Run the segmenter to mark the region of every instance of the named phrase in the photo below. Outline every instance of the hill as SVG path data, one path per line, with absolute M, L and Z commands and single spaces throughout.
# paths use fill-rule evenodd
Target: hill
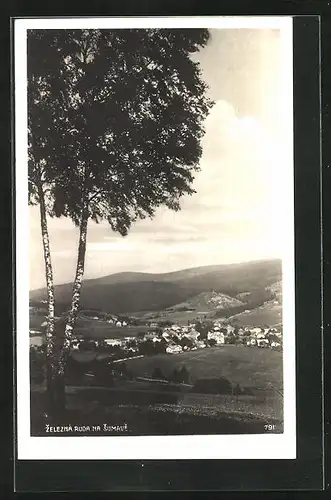
M 201 292 L 201 293 L 181 303 L 168 308 L 168 310 L 173 312 L 177 311 L 192 310 L 199 312 L 207 312 L 211 310 L 225 309 L 242 306 L 243 302 L 237 299 L 221 293 L 213 292 Z
M 282 307 L 278 301 L 270 301 L 252 310 L 247 310 L 238 314 L 232 316 L 228 319 L 230 322 L 239 326 L 260 326 L 267 325 L 271 327 L 282 324 Z
M 244 292 L 257 293 L 263 297 L 267 288 L 281 280 L 281 260 L 268 260 L 228 265 L 208 266 L 161 274 L 137 273 L 131 272 L 114 274 L 100 278 L 85 280 L 82 287 L 81 304 L 82 309 L 93 309 L 116 313 L 163 310 L 175 305 L 180 304 L 204 292 L 214 292 L 231 297 L 235 300 L 242 302 L 237 295 Z M 70 303 L 72 290 L 72 283 L 55 286 L 57 304 L 66 309 Z M 30 301 L 38 302 L 46 299 L 46 289 L 30 291 Z
M 282 301 L 282 282 L 280 281 L 269 286 L 268 289 L 271 293 L 275 295 L 277 300 L 280 302 Z

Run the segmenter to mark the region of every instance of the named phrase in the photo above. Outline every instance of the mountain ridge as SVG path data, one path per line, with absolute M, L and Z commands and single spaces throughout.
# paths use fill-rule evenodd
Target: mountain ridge
M 83 281 L 81 300 L 81 307 L 88 309 L 97 309 L 117 313 L 130 311 L 157 310 L 162 310 L 185 301 L 202 292 L 217 292 L 234 297 L 243 292 L 262 291 L 281 280 L 281 259 L 270 259 L 236 264 L 207 266 L 203 266 L 166 273 L 139 273 L 132 272 L 116 273 L 99 278 L 95 278 Z M 55 286 L 56 302 L 71 304 L 72 282 Z M 46 299 L 46 288 L 30 291 L 30 299 L 36 301 Z

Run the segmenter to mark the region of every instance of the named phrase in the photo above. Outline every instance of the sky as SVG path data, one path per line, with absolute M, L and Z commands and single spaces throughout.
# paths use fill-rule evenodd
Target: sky
M 126 237 L 116 235 L 107 224 L 89 223 L 88 231 L 85 278 L 91 278 L 123 271 L 166 272 L 198 266 L 230 263 L 281 257 L 284 214 L 281 209 L 284 169 L 288 165 L 284 159 L 283 124 L 285 119 L 283 102 L 280 34 L 278 30 L 248 29 L 211 29 L 211 38 L 207 46 L 193 57 L 200 62 L 203 78 L 209 86 L 208 92 L 215 104 L 205 123 L 206 134 L 203 139 L 203 153 L 200 163 L 201 171 L 195 174 L 194 187 L 196 195 L 182 197 L 180 213 L 160 208 L 154 218 L 136 222 Z M 49 219 L 49 226 L 55 284 L 74 280 L 78 238 L 78 233 L 69 219 Z M 29 207 L 30 231 L 30 290 L 45 286 L 44 268 L 38 207 Z

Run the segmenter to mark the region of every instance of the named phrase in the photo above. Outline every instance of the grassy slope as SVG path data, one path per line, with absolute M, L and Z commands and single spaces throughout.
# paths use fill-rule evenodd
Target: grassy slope
M 127 421 L 129 434 L 189 434 L 264 433 L 264 423 L 276 423 L 275 432 L 282 432 L 282 398 L 273 387 L 281 391 L 282 387 L 282 354 L 274 351 L 238 346 L 224 346 L 175 355 L 161 355 L 130 360 L 125 363 L 137 375 L 151 374 L 155 366 L 160 367 L 165 374 L 184 363 L 193 378 L 225 376 L 234 383 L 255 388 L 255 396 L 242 396 L 237 398 L 230 395 L 196 394 L 184 389 L 176 393 L 166 393 L 154 387 L 145 388 L 144 383 L 126 383 L 128 387 L 119 387 L 99 389 L 94 387 L 68 388 L 67 411 L 63 418 L 63 423 L 71 422 L 80 425 L 94 425 L 104 421 L 116 425 Z M 45 422 L 42 414 L 44 410 L 43 393 L 36 392 L 32 393 L 32 408 L 33 412 L 32 429 L 34 435 L 44 435 Z M 269 381 L 273 386 L 270 390 Z
M 278 304 L 271 303 L 267 303 L 262 306 L 251 311 L 241 313 L 234 316 L 229 320 L 240 326 L 260 326 L 264 325 L 273 326 L 278 325 L 282 323 L 282 306 Z
M 222 346 L 224 347 L 207 348 L 200 350 L 187 352 L 174 355 L 160 355 L 128 360 L 126 364 L 136 376 L 151 375 L 155 367 L 159 367 L 166 375 L 170 374 L 174 368 L 185 365 L 188 370 L 193 381 L 199 378 L 217 377 L 224 376 L 234 383 L 238 383 L 242 386 L 265 389 L 269 388 L 268 382 L 281 391 L 282 385 L 282 353 L 266 349 L 251 348 L 244 346 Z

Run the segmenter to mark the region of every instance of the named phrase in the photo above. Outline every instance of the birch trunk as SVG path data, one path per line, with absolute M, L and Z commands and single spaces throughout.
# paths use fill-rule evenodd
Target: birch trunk
M 80 301 L 82 283 L 85 265 L 86 245 L 88 221 L 88 211 L 86 203 L 85 205 L 82 214 L 79 230 L 79 237 L 78 252 L 75 278 L 73 286 L 71 305 L 66 324 L 64 334 L 64 339 L 59 362 L 59 373 L 64 377 L 66 363 L 71 343 L 73 333 L 77 318 Z
M 42 238 L 44 259 L 47 290 L 48 313 L 46 331 L 46 385 L 48 413 L 52 415 L 54 411 L 55 401 L 55 397 L 53 383 L 55 375 L 54 354 L 55 311 L 55 300 L 53 274 L 50 249 L 50 245 L 44 193 L 41 181 L 38 181 L 38 190 L 40 213 L 41 230 Z

